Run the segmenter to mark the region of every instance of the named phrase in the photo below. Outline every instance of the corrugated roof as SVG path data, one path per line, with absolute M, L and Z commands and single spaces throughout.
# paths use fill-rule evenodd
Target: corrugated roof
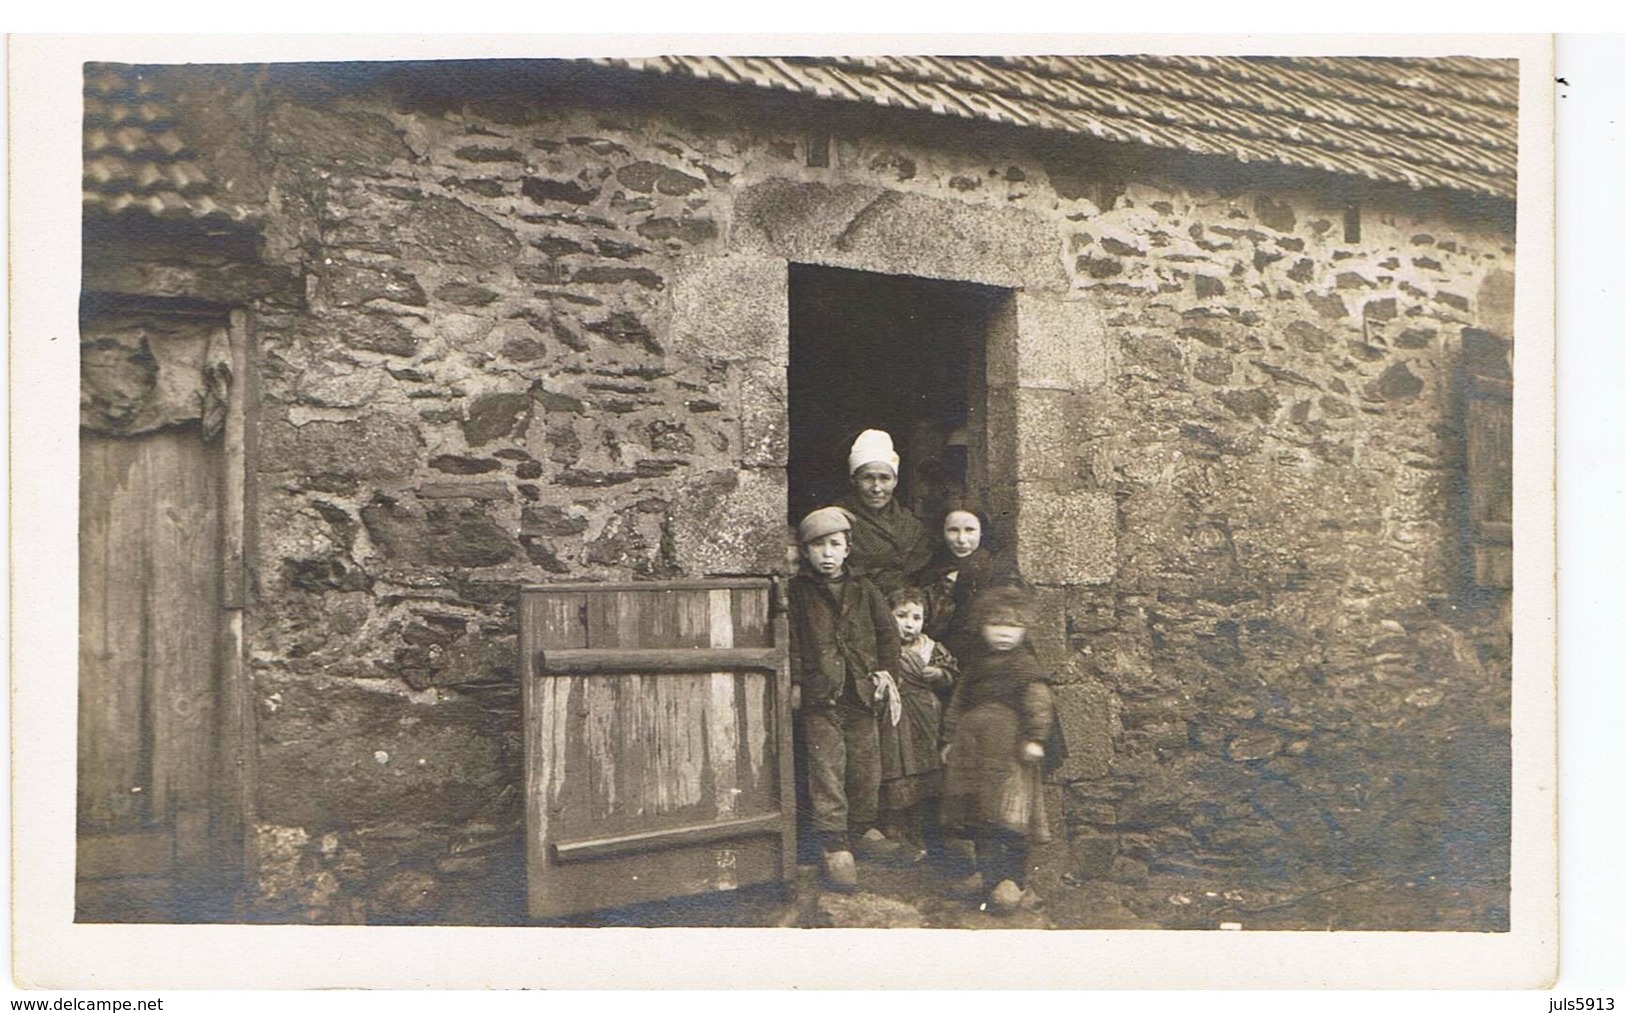
M 599 63 L 649 72 L 994 122 L 1254 162 L 1270 162 L 1387 182 L 1511 198 L 1516 195 L 1518 69 L 1516 61 L 1461 57 L 1429 58 L 1124 56 L 886 57 L 665 57 L 601 59 Z
M 252 210 L 220 196 L 181 136 L 171 102 L 149 78 L 134 68 L 87 64 L 84 77 L 83 206 L 87 214 L 144 214 L 163 218 L 247 221 L 254 217 Z

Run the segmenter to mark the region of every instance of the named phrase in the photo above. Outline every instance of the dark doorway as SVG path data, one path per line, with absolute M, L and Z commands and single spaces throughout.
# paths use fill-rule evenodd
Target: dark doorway
M 805 513 L 840 496 L 847 489 L 846 456 L 854 437 L 866 427 L 889 431 L 902 458 L 897 499 L 928 523 L 946 498 L 964 491 L 985 499 L 982 447 L 985 439 L 986 336 L 997 309 L 1008 300 L 1008 290 L 979 285 L 793 264 L 790 268 L 789 501 L 792 524 Z

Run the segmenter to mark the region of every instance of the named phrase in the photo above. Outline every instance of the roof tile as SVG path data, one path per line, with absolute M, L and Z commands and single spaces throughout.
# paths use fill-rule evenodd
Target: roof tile
M 690 76 L 797 92 L 826 100 L 886 105 L 1251 161 L 1273 162 L 1428 189 L 1446 189 L 1510 198 L 1516 194 L 1518 68 L 1515 61 L 1460 57 L 1432 58 L 1109 56 L 1039 56 L 976 57 L 923 56 L 771 58 L 675 56 L 597 61 L 653 73 Z
M 236 203 L 217 201 L 213 184 L 176 128 L 176 118 L 167 98 L 146 75 L 134 68 L 87 64 L 84 81 L 85 127 L 83 135 L 83 206 L 87 214 L 138 214 L 169 219 L 219 219 L 246 223 L 256 217 L 255 212 Z

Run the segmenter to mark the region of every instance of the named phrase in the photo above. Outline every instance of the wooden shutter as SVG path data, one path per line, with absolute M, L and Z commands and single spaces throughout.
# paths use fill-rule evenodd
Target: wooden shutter
M 767 578 L 536 587 L 523 592 L 521 636 L 527 806 L 527 865 L 530 915 L 543 918 L 782 880 L 793 871 L 795 846 L 786 623 L 772 612 L 773 587 Z
M 1512 585 L 1513 440 L 1512 382 L 1505 343 L 1487 332 L 1469 329 L 1463 332 L 1464 385 L 1463 422 L 1465 445 L 1467 540 L 1472 581 L 1479 588 L 1510 589 Z

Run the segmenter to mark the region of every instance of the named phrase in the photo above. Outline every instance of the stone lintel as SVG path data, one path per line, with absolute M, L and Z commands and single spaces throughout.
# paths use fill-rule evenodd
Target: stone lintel
M 243 305 L 262 300 L 286 306 L 300 306 L 304 299 L 304 281 L 296 272 L 280 267 L 251 262 L 229 262 L 216 265 L 187 263 L 182 260 L 172 263 L 157 259 L 162 252 L 149 251 L 150 259 L 117 259 L 105 257 L 85 261 L 82 284 L 83 291 L 102 294 L 203 300 L 226 306 Z
M 1023 209 L 982 206 L 867 186 L 811 184 L 773 177 L 743 189 L 736 204 L 731 240 L 736 249 L 771 253 L 797 262 L 1004 287 L 1060 292 L 1069 285 L 1061 255 L 1063 240 L 1053 222 Z

